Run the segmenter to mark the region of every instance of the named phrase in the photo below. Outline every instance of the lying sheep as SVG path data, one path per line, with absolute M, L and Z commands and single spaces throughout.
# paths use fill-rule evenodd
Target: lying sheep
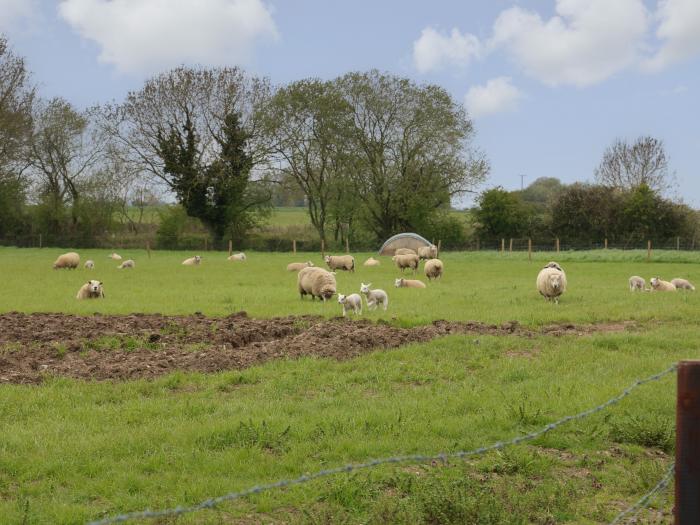
M 337 256 L 326 255 L 324 259 L 330 270 L 336 271 L 335 270 L 339 269 L 347 271 L 354 272 L 355 265 L 355 261 L 353 256 L 349 255 Z
M 688 280 L 680 278 L 675 278 L 671 280 L 671 282 L 677 289 L 683 289 L 693 291 L 695 291 L 695 287 Z
M 76 296 L 76 298 L 80 300 L 85 299 L 100 298 L 104 298 L 105 296 L 103 289 L 103 283 L 99 281 L 95 280 L 90 280 L 80 288 Z
M 370 256 L 363 264 L 363 266 L 368 267 L 373 267 L 380 266 L 380 261 L 371 257 Z
M 304 268 L 309 267 L 314 267 L 314 263 L 312 261 L 309 261 L 305 262 L 294 262 L 287 265 L 287 271 L 298 271 Z
M 675 292 L 677 287 L 672 283 L 667 281 L 662 280 L 657 277 L 651 277 L 650 282 L 652 291 L 664 291 Z
M 438 255 L 437 250 L 437 246 L 432 244 L 428 246 L 419 247 L 417 251 L 418 256 L 422 259 L 435 259 Z
M 631 292 L 638 291 L 644 291 L 646 287 L 646 283 L 645 279 L 639 276 L 633 276 L 629 278 L 629 288 Z
M 537 289 L 542 296 L 548 301 L 553 301 L 558 304 L 560 296 L 566 291 L 567 283 L 566 276 L 563 270 L 561 270 L 555 267 L 544 267 L 539 273 L 537 277 L 536 284 Z
M 352 310 L 356 314 L 362 314 L 362 300 L 359 294 L 354 293 L 347 296 L 342 294 L 338 294 L 338 303 L 342 304 L 343 308 L 343 317 L 345 317 L 347 311 Z
M 371 283 L 365 284 L 361 282 L 360 292 L 365 295 L 367 306 L 370 310 L 376 309 L 379 304 L 382 304 L 384 312 L 386 311 L 388 306 L 388 297 L 387 293 L 383 290 L 379 289 L 370 290 Z
M 109 255 L 108 254 L 108 258 L 110 258 L 114 260 L 122 260 L 122 256 L 114 252 Z
M 406 255 L 396 255 L 392 257 L 392 259 L 396 265 L 403 273 L 406 268 L 412 268 L 414 275 L 418 267 L 420 260 L 418 256 L 414 254 L 408 254 Z
M 229 261 L 244 261 L 246 260 L 246 256 L 245 254 L 241 252 L 242 253 L 237 253 L 230 256 L 228 258 Z
M 429 280 L 438 279 L 442 276 L 443 272 L 444 266 L 441 260 L 435 258 L 426 261 L 424 265 L 424 272 L 426 276 Z
M 84 268 L 89 269 L 94 269 L 94 261 L 92 260 L 87 260 L 84 265 Z
M 182 262 L 182 265 L 192 266 L 195 265 L 199 265 L 201 261 L 202 257 L 197 255 L 195 256 L 187 259 Z
M 317 297 L 325 301 L 331 298 L 336 292 L 336 282 L 334 273 L 318 267 L 307 267 L 299 271 L 298 276 L 298 290 L 302 299 L 306 294 L 311 295 L 313 300 Z
M 394 255 L 417 255 L 416 251 L 412 249 L 408 248 L 399 248 L 395 250 Z
M 69 252 L 59 256 L 53 264 L 53 269 L 62 269 L 66 268 L 71 269 L 75 269 L 79 266 L 80 260 L 79 254 L 75 252 Z
M 129 260 L 124 261 L 116 268 L 118 269 L 135 268 L 135 263 L 133 260 L 129 259 Z
M 397 278 L 395 281 L 395 287 L 399 288 L 403 287 L 410 288 L 426 288 L 426 284 L 419 280 L 414 280 L 401 278 Z

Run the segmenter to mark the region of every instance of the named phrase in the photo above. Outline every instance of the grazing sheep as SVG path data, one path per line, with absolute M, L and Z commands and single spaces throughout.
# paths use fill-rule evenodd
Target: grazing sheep
M 129 260 L 124 261 L 116 268 L 118 269 L 135 268 L 135 263 L 133 260 L 129 259 Z
M 94 269 L 94 267 L 95 265 L 93 260 L 87 260 L 84 265 L 84 268 L 89 269 Z
M 80 260 L 79 254 L 75 252 L 69 252 L 59 256 L 53 264 L 53 269 L 61 269 L 66 268 L 71 269 L 75 269 L 79 266 Z
M 441 277 L 443 273 L 444 266 L 441 260 L 435 258 L 426 261 L 424 265 L 424 272 L 426 276 L 429 280 L 442 278 Z
M 639 276 L 633 276 L 629 278 L 629 288 L 631 292 L 638 291 L 645 291 L 646 283 L 645 279 Z
M 680 278 L 675 278 L 671 280 L 671 282 L 677 289 L 683 289 L 693 291 L 695 290 L 695 287 L 688 280 Z
M 432 244 L 428 246 L 419 247 L 417 251 L 418 256 L 422 259 L 433 259 L 437 258 L 438 253 L 437 252 L 437 246 Z
M 383 290 L 379 289 L 370 290 L 371 283 L 365 284 L 361 282 L 360 292 L 365 295 L 367 306 L 370 310 L 376 309 L 379 304 L 382 304 L 384 312 L 386 311 L 388 306 L 388 302 L 389 302 L 387 293 Z
M 380 266 L 380 261 L 371 257 L 370 256 L 363 264 L 363 266 L 368 267 L 373 267 Z
M 313 300 L 317 297 L 325 301 L 331 298 L 336 292 L 336 286 L 335 273 L 326 271 L 325 269 L 317 267 L 307 267 L 299 271 L 298 276 L 298 290 L 302 299 L 306 294 L 311 295 Z
M 100 298 L 104 298 L 105 296 L 102 285 L 104 284 L 100 281 L 94 280 L 90 280 L 80 288 L 76 296 L 76 298 L 80 300 L 85 299 Z
M 345 317 L 348 310 L 352 310 L 356 314 L 362 314 L 362 300 L 359 294 L 354 293 L 347 296 L 342 294 L 338 294 L 338 303 L 343 304 L 343 317 Z
M 199 265 L 201 261 L 202 257 L 197 255 L 195 256 L 187 259 L 182 262 L 182 265 L 192 266 L 197 265 Z
M 560 296 L 566 291 L 567 281 L 564 271 L 553 267 L 544 267 L 539 273 L 537 277 L 536 284 L 537 289 L 542 296 L 548 301 L 553 301 L 558 304 Z
M 664 291 L 675 292 L 677 287 L 672 283 L 667 281 L 662 280 L 657 277 L 651 277 L 650 282 L 652 291 Z
M 349 255 L 337 256 L 326 255 L 324 259 L 330 270 L 335 270 L 339 269 L 347 271 L 354 272 L 355 265 L 355 261 L 353 256 Z
M 395 287 L 399 288 L 403 287 L 410 288 L 426 288 L 426 284 L 419 280 L 414 280 L 401 278 L 397 278 L 395 281 Z
M 392 259 L 396 265 L 403 273 L 406 268 L 412 268 L 414 275 L 419 265 L 420 259 L 417 255 L 406 254 L 408 255 L 396 255 L 392 257 Z
M 395 250 L 394 255 L 417 255 L 416 251 L 412 249 L 408 248 L 399 248 Z
M 309 261 L 305 262 L 294 262 L 287 265 L 287 271 L 298 271 L 304 268 L 309 267 L 314 267 L 314 263 L 312 261 Z
M 110 258 L 113 260 L 122 260 L 122 256 L 114 252 L 109 255 L 108 254 L 108 258 Z
M 245 254 L 241 252 L 242 253 L 237 253 L 230 256 L 228 258 L 229 261 L 244 261 L 246 260 L 246 256 Z

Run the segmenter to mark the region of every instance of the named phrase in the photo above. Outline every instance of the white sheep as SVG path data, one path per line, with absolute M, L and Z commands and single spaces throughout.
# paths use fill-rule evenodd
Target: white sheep
M 95 264 L 93 260 L 87 260 L 84 265 L 84 268 L 89 269 L 94 269 Z
M 104 298 L 105 296 L 103 289 L 103 283 L 99 281 L 95 280 L 90 280 L 80 288 L 75 298 L 80 300 L 84 299 L 99 298 Z
M 419 280 L 414 280 L 401 278 L 397 278 L 395 281 L 395 287 L 399 288 L 403 287 L 410 288 L 426 288 L 426 284 Z
M 133 260 L 129 259 L 123 262 L 116 268 L 119 269 L 135 268 L 135 263 Z
M 688 280 L 680 278 L 675 278 L 670 281 L 677 289 L 683 289 L 692 291 L 696 291 L 694 285 L 689 282 Z
M 287 271 L 297 271 L 297 272 L 304 268 L 309 267 L 314 267 L 314 263 L 312 261 L 308 261 L 306 262 L 294 262 L 287 265 Z
M 79 265 L 80 261 L 80 257 L 78 253 L 74 252 L 69 252 L 59 256 L 53 264 L 53 269 L 62 269 L 66 268 L 71 269 L 76 269 Z
M 413 254 L 408 254 L 406 255 L 396 255 L 392 257 L 392 259 L 396 265 L 403 273 L 406 268 L 412 268 L 414 275 L 419 265 L 420 259 L 417 255 Z
M 560 296 L 566 291 L 567 283 L 566 275 L 563 270 L 560 270 L 554 267 L 544 267 L 539 273 L 537 277 L 536 284 L 537 289 L 542 296 L 548 301 L 553 301 L 558 304 Z
M 362 314 L 362 300 L 359 294 L 354 293 L 347 296 L 339 293 L 338 298 L 338 303 L 342 304 L 343 310 L 343 317 L 345 317 L 347 311 L 352 310 L 356 314 Z
M 354 272 L 355 265 L 355 261 L 353 256 L 349 255 L 335 256 L 327 255 L 323 258 L 330 270 L 334 271 L 335 270 L 339 269 L 347 271 Z
M 227 258 L 230 261 L 245 261 L 246 257 L 245 253 L 239 253 L 233 254 Z
M 551 261 L 547 263 L 543 268 L 554 268 L 560 271 L 563 271 L 561 266 L 557 262 L 553 261 Z
M 197 255 L 195 256 L 187 259 L 182 262 L 182 265 L 192 266 L 200 264 L 202 257 Z
M 361 282 L 360 292 L 365 295 L 365 300 L 366 300 L 368 309 L 372 310 L 376 309 L 379 304 L 382 304 L 384 312 L 386 311 L 388 306 L 388 295 L 384 290 L 378 289 L 371 290 L 370 287 L 372 283 L 365 284 Z
M 107 256 L 113 260 L 122 260 L 122 256 L 114 252 Z
M 412 249 L 408 248 L 397 248 L 394 253 L 394 255 L 417 255 L 416 251 Z
M 368 267 L 375 267 L 380 266 L 380 261 L 372 257 L 369 257 L 363 264 L 363 266 Z
M 418 256 L 422 259 L 433 259 L 437 258 L 438 254 L 437 250 L 437 246 L 432 244 L 429 246 L 423 246 L 418 248 L 417 252 Z
M 317 297 L 323 300 L 324 302 L 336 294 L 336 286 L 335 273 L 326 271 L 325 269 L 317 267 L 307 267 L 299 271 L 298 276 L 298 290 L 302 299 L 306 295 L 311 295 L 313 300 Z
M 429 280 L 441 278 L 444 268 L 443 262 L 439 259 L 434 258 L 426 261 L 424 265 L 424 272 L 426 276 Z
M 630 277 L 628 283 L 629 281 L 629 288 L 631 292 L 638 291 L 644 291 L 646 286 L 646 282 L 644 278 L 635 275 Z
M 665 281 L 657 277 L 651 277 L 650 282 L 652 291 L 663 291 L 674 292 L 677 290 L 675 285 L 671 282 Z

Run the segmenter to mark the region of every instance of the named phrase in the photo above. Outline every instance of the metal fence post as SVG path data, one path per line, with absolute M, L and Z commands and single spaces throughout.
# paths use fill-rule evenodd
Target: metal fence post
M 675 489 L 675 525 L 692 525 L 700 523 L 700 361 L 681 361 L 678 366 L 677 377 L 676 434 Z

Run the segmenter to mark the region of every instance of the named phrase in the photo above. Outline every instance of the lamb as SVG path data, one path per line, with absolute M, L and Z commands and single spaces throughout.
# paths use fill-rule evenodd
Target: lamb
M 354 272 L 355 265 L 355 261 L 353 256 L 349 255 L 337 256 L 326 255 L 324 259 L 330 270 L 335 270 L 339 269 L 347 271 Z
M 426 261 L 424 265 L 424 272 L 426 276 L 429 280 L 442 278 L 441 277 L 443 273 L 444 265 L 440 259 L 433 258 Z
M 94 261 L 92 260 L 87 260 L 84 265 L 84 268 L 89 269 L 94 269 Z
M 129 259 L 129 260 L 124 261 L 116 268 L 118 269 L 135 268 L 135 263 L 133 260 Z
M 667 281 L 662 280 L 657 277 L 651 277 L 650 282 L 652 291 L 662 291 L 675 292 L 677 287 L 672 283 Z
M 675 278 L 671 280 L 671 282 L 677 289 L 683 289 L 693 291 L 695 291 L 695 287 L 688 280 L 680 278 Z
M 371 257 L 370 256 L 363 264 L 363 266 L 368 267 L 373 267 L 380 266 L 380 261 Z
M 379 289 L 370 290 L 371 283 L 365 284 L 361 282 L 360 292 L 365 295 L 367 306 L 370 310 L 376 309 L 379 304 L 382 304 L 384 312 L 386 311 L 388 306 L 388 302 L 389 302 L 387 293 L 383 290 Z
M 242 253 L 237 253 L 230 256 L 228 258 L 229 261 L 244 261 L 246 260 L 246 256 L 245 254 L 241 252 Z
M 197 255 L 195 256 L 187 259 L 182 262 L 182 265 L 192 266 L 197 265 L 199 265 L 201 261 L 202 257 Z
M 79 266 L 80 260 L 79 254 L 75 252 L 69 252 L 59 256 L 53 264 L 53 269 L 61 269 L 66 268 L 71 269 L 75 269 Z
M 420 260 L 418 255 L 412 254 L 414 255 L 409 254 L 405 255 L 396 255 L 392 257 L 392 259 L 396 265 L 403 273 L 406 268 L 412 268 L 414 275 L 418 267 Z
M 397 248 L 394 253 L 394 255 L 417 255 L 416 251 L 412 249 L 408 248 Z
M 419 247 L 417 251 L 418 256 L 422 259 L 435 259 L 438 255 L 437 250 L 437 246 L 432 244 L 428 246 Z
M 536 284 L 537 289 L 542 296 L 548 301 L 553 301 L 558 304 L 560 296 L 566 291 L 567 281 L 564 271 L 554 267 L 544 267 L 539 273 L 537 277 Z
M 307 267 L 299 271 L 298 276 L 298 290 L 302 299 L 307 295 L 311 295 L 313 300 L 317 297 L 323 300 L 324 302 L 336 294 L 336 286 L 335 273 L 326 271 L 325 269 L 317 267 Z
M 75 298 L 79 300 L 85 299 L 100 298 L 104 298 L 105 296 L 103 289 L 103 282 L 95 280 L 90 280 L 80 288 Z
M 399 278 L 395 280 L 395 287 L 399 288 L 403 287 L 410 288 L 426 288 L 426 284 L 419 280 L 415 280 Z
M 631 292 L 638 291 L 644 291 L 646 286 L 646 282 L 644 278 L 635 275 L 629 278 L 629 288 Z
M 287 271 L 297 271 L 297 272 L 302 269 L 308 267 L 314 267 L 314 263 L 312 261 L 308 261 L 306 262 L 294 262 L 287 265 Z
M 348 310 L 352 310 L 356 314 L 362 314 L 362 300 L 359 294 L 354 293 L 347 296 L 342 294 L 338 294 L 338 303 L 343 304 L 343 317 L 345 317 Z
M 122 256 L 114 252 L 109 255 L 108 254 L 108 258 L 110 258 L 113 260 L 122 260 Z

